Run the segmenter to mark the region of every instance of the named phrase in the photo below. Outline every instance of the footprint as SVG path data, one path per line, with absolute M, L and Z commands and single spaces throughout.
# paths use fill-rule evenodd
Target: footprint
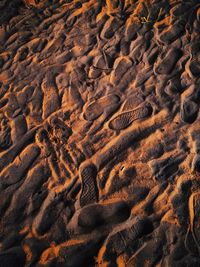
M 135 241 L 148 234 L 152 232 L 153 230 L 153 226 L 151 221 L 147 218 L 140 218 L 136 217 L 130 221 L 126 221 L 126 225 L 125 223 L 118 231 L 114 230 L 108 237 L 104 245 L 105 246 L 105 250 L 103 255 L 102 256 L 102 260 L 105 261 L 109 261 L 114 257 L 118 256 L 125 252 L 134 253 L 134 249 L 138 250 L 137 249 L 137 248 L 138 247 L 133 245 Z
M 27 176 L 25 180 L 18 190 L 15 193 L 12 198 L 12 201 L 10 206 L 7 212 L 13 217 L 14 213 L 18 217 L 18 213 L 24 214 L 28 214 L 27 210 L 26 210 L 31 202 L 32 196 L 34 195 L 41 190 L 44 184 L 48 179 L 51 174 L 49 168 L 42 163 L 41 164 L 39 163 L 38 165 L 34 166 L 31 170 L 31 174 Z
M 38 53 L 42 51 L 48 43 L 49 42 L 45 39 L 39 38 L 35 40 L 33 40 L 33 43 L 31 49 L 33 53 Z
M 96 181 L 97 171 L 97 170 L 94 164 L 91 163 L 85 166 L 80 169 L 80 176 L 82 183 L 82 189 L 80 197 L 80 206 L 82 207 L 89 204 L 96 202 L 97 202 L 98 198 L 98 190 Z
M 13 118 L 13 121 L 11 123 L 11 134 L 13 142 L 13 143 L 17 142 L 21 137 L 22 139 L 24 135 L 27 131 L 27 124 L 26 119 L 24 115 L 18 115 L 17 117 Z
M 12 163 L 22 150 L 30 144 L 34 137 L 36 130 L 40 127 L 35 127 L 27 132 L 23 137 L 23 138 L 18 141 L 18 143 L 14 144 L 10 149 L 1 155 L 0 160 L 0 170 L 4 170 L 2 169 L 6 167 L 11 163 Z
M 196 78 L 200 77 L 200 61 L 197 59 L 193 59 L 193 60 L 189 62 L 189 66 L 188 67 L 189 73 L 191 77 L 192 78 Z
M 143 102 L 144 102 L 144 98 L 141 94 L 137 93 L 136 93 L 132 95 L 127 98 L 124 102 L 122 109 L 124 111 L 135 109 L 137 107 Z
M 67 141 L 69 137 L 72 133 L 72 132 L 71 128 L 66 125 L 63 120 L 60 119 L 56 117 L 53 117 L 50 121 L 50 126 L 52 127 L 53 131 L 53 137 L 58 140 L 58 142 L 66 144 Z
M 189 207 L 190 221 L 191 229 L 193 236 L 194 239 L 199 251 L 200 251 L 200 193 L 193 193 L 190 198 L 189 201 Z
M 21 114 L 21 107 L 20 107 L 18 102 L 17 99 L 16 95 L 14 93 L 10 93 L 8 99 L 9 99 L 7 108 L 6 115 L 11 118 L 12 118 L 16 117 L 20 112 Z
M 194 156 L 192 163 L 192 168 L 191 168 L 193 172 L 195 172 L 199 173 L 200 171 L 200 155 L 198 154 Z
M 171 179 L 176 175 L 179 170 L 179 164 L 183 161 L 185 157 L 180 155 L 176 156 L 178 157 L 171 157 L 164 159 L 157 159 L 153 160 L 150 162 L 150 166 L 152 170 L 152 173 L 157 181 L 166 181 L 167 179 Z
M 39 234 L 42 235 L 48 231 L 51 227 L 57 220 L 61 211 L 64 207 L 64 203 L 61 201 L 60 201 L 59 197 L 54 191 L 50 191 L 48 195 L 44 201 L 36 217 L 35 218 L 32 226 L 35 231 Z
M 143 61 L 150 66 L 152 66 L 155 62 L 156 61 L 159 54 L 159 49 L 156 45 L 156 47 L 154 47 L 149 51 L 145 52 L 144 55 Z
M 55 82 L 57 87 L 59 91 L 63 89 L 66 90 L 66 89 L 69 85 L 69 75 L 68 75 L 65 73 L 61 73 L 57 75 L 55 79 Z
M 0 113 L 0 149 L 4 150 L 8 148 L 12 145 L 11 134 L 11 129 L 9 124 L 8 123 L 8 119 L 2 114 L 4 113 Z
M 30 265 L 28 266 L 35 265 L 38 260 L 39 260 L 40 256 L 42 253 L 47 247 L 45 241 L 45 240 L 38 239 L 35 237 L 25 238 L 23 245 L 24 250 L 28 250 L 25 252 L 30 252 L 31 250 L 31 254 L 27 253 L 27 256 L 31 255 L 30 260 L 28 264 Z
M 126 203 L 126 202 L 122 201 L 118 201 L 118 202 L 106 204 L 107 205 L 99 204 L 93 204 L 86 207 L 82 209 L 78 218 L 78 225 L 83 228 L 87 230 L 95 229 L 96 227 L 113 225 L 124 221 L 130 216 L 130 209 Z
M 1 172 L 1 184 L 5 186 L 8 186 L 16 183 L 20 181 L 26 176 L 31 166 L 40 154 L 40 150 L 38 146 L 34 144 L 26 147 L 10 165 Z
M 180 115 L 182 120 L 187 123 L 193 123 L 197 118 L 199 110 L 199 108 L 198 104 L 197 104 L 193 101 L 189 99 L 185 99 L 182 104 L 181 106 Z
M 163 43 L 169 44 L 174 41 L 178 38 L 183 34 L 185 30 L 185 26 L 186 22 L 183 20 L 179 20 L 181 21 L 176 21 L 174 24 L 169 26 L 166 30 L 162 31 L 162 32 L 159 37 L 160 41 Z
M 73 142 L 69 144 L 69 153 L 75 167 L 78 168 L 83 161 L 85 160 L 85 156 L 82 150 L 77 146 L 75 142 Z
M 136 88 L 144 85 L 147 80 L 153 75 L 153 70 L 151 66 L 149 67 L 148 67 L 144 69 L 137 73 L 137 74 L 134 84 Z
M 13 247 L 5 251 L 0 252 L 0 262 L 1 262 L 0 266 L 9 267 L 14 266 L 23 267 L 25 265 L 26 259 L 26 255 L 22 248 L 23 247 Z
M 89 121 L 92 121 L 96 119 L 101 115 L 107 110 L 109 109 L 110 110 L 115 109 L 119 104 L 120 100 L 119 96 L 118 96 L 114 94 L 111 94 L 106 96 L 92 102 L 86 109 L 84 113 L 84 118 Z
M 180 50 L 176 48 L 171 48 L 166 55 L 161 61 L 155 69 L 155 72 L 158 74 L 168 74 L 172 71 L 175 66 L 177 62 L 180 58 L 182 54 L 181 50 Z
M 188 12 L 189 9 L 190 11 L 191 5 L 192 4 L 184 3 L 185 2 L 177 4 L 175 6 L 171 8 L 170 13 L 171 16 L 174 17 L 178 18 L 179 17 Z
M 105 24 L 102 30 L 100 36 L 101 34 L 101 38 L 105 39 L 109 39 L 112 38 L 118 28 L 120 27 L 121 23 L 118 19 L 110 17 Z
M 53 153 L 52 145 L 51 144 L 49 138 L 48 132 L 43 128 L 42 128 L 38 130 L 36 134 L 36 138 L 35 136 L 36 141 L 41 149 L 44 150 L 45 156 L 47 157 Z
M 186 234 L 184 242 L 185 246 L 185 247 L 187 250 L 189 252 L 193 254 L 198 255 L 198 248 L 195 243 L 193 235 L 191 231 L 191 229 L 188 229 Z
M 17 52 L 15 58 L 16 61 L 20 61 L 20 62 L 26 59 L 28 55 L 29 51 L 28 47 L 22 47 L 24 48 L 20 48 Z
M 142 23 L 140 23 L 139 19 L 136 17 L 129 17 L 127 20 L 125 28 L 125 40 L 129 42 L 135 39 L 137 36 L 138 31 L 142 28 Z
M 115 60 L 113 68 L 114 69 L 111 74 L 110 78 L 110 82 L 115 85 L 118 85 L 123 76 L 125 75 L 132 66 L 133 64 L 130 58 L 128 57 L 119 57 Z
M 43 117 L 44 119 L 60 108 L 60 101 L 56 86 L 55 85 L 53 78 L 48 74 L 46 78 L 42 83 L 41 86 L 43 93 L 43 104 L 42 102 Z
M 161 141 L 157 137 L 156 140 L 151 139 L 149 143 L 147 144 L 147 148 L 143 149 L 141 155 L 142 161 L 149 161 L 160 157 L 164 154 L 165 150 L 163 145 Z
M 132 111 L 124 112 L 120 114 L 110 121 L 109 125 L 109 129 L 110 128 L 114 130 L 119 130 L 127 128 L 132 122 L 139 119 L 143 119 L 151 115 L 153 110 L 152 111 L 152 107 L 148 104 L 146 104 L 133 110 Z
M 135 252 L 131 256 L 126 265 L 126 267 L 139 266 L 147 267 L 151 266 L 155 266 L 155 262 L 159 262 L 163 255 L 163 253 L 162 249 L 160 249 L 164 244 L 163 239 L 159 237 L 158 237 L 150 239 L 146 242 Z

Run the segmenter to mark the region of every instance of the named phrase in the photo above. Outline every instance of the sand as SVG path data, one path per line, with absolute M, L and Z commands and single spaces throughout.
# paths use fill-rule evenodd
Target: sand
M 200 119 L 199 115 L 200 93 L 200 0 L 82 0 L 53 0 L 49 1 L 19 0 L 0 0 L 0 7 L 0 267 L 118 267 L 200 267 Z

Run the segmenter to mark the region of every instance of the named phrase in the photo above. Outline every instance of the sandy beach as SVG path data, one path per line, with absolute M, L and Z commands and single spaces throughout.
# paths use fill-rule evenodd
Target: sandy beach
M 200 267 L 200 44 L 200 0 L 43 0 L 0 0 L 0 267 Z

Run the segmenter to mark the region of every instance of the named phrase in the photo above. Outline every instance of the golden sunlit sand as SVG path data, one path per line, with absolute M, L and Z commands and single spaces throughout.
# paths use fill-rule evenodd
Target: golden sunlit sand
M 0 267 L 148 267 L 200 267 L 200 136 L 199 115 L 200 91 L 200 0 L 194 0 L 82 0 L 0 0 Z

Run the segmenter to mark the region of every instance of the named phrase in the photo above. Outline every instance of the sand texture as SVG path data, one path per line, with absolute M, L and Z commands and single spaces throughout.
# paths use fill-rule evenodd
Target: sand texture
M 200 58 L 200 0 L 45 0 L 0 0 L 0 267 L 200 267 Z

